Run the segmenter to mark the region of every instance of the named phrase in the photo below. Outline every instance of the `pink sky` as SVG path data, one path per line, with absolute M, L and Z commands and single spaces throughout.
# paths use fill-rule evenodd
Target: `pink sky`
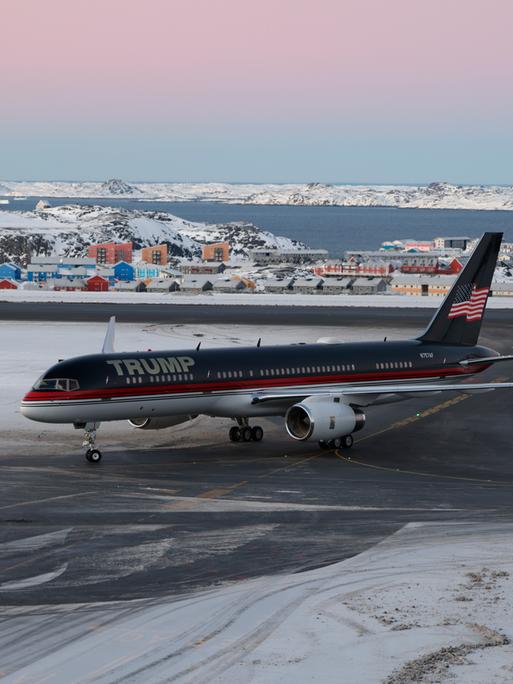
M 68 126 L 81 121 L 105 124 L 136 123 L 144 127 L 197 124 L 236 125 L 241 119 L 263 125 L 289 124 L 371 125 L 376 118 L 402 128 L 421 123 L 434 127 L 450 118 L 464 126 L 492 122 L 506 125 L 512 114 L 513 40 L 513 2 L 509 0 L 431 0 L 424 2 L 413 0 L 258 0 L 145 0 L 18 0 L 3 5 L 0 49 L 1 119 L 5 124 L 45 119 Z

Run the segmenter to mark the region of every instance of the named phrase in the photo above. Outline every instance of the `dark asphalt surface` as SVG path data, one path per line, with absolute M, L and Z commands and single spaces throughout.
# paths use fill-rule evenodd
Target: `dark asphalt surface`
M 298 572 L 347 558 L 367 548 L 411 521 L 438 520 L 513 520 L 513 448 L 512 395 L 507 390 L 477 395 L 445 394 L 368 410 L 368 421 L 351 452 L 321 452 L 314 445 L 293 443 L 286 435 L 279 420 L 261 421 L 267 433 L 261 444 L 231 444 L 227 439 L 228 421 L 202 419 L 188 430 L 145 433 L 127 430 L 126 444 L 107 442 L 102 463 L 94 467 L 83 460 L 79 433 L 70 432 L 69 439 L 52 442 L 51 431 L 34 435 L 33 444 L 23 440 L 13 454 L 0 451 L 0 600 L 9 605 L 32 605 L 116 600 L 178 594 L 224 582 L 265 574 Z M 480 342 L 511 354 L 513 342 L 510 312 L 489 312 Z M 378 324 L 421 328 L 430 317 L 430 311 L 381 310 Z M 255 323 L 255 315 L 275 317 L 283 324 L 286 311 L 244 309 L 241 322 Z M 377 324 L 372 310 L 336 310 L 358 325 L 364 320 Z M 513 363 L 486 373 L 488 379 L 512 380 Z M 313 325 L 320 325 L 315 316 L 334 321 L 332 312 L 308 309 Z M 225 313 L 222 308 L 202 307 L 219 322 Z M 286 315 L 304 325 L 301 311 L 295 309 Z M 197 306 L 189 315 L 201 315 Z

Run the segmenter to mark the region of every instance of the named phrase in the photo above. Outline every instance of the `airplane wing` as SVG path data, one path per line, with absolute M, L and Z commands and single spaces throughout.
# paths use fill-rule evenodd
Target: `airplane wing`
M 468 393 L 488 391 L 499 389 L 513 389 L 513 382 L 506 383 L 486 383 L 448 384 L 401 384 L 358 386 L 346 386 L 312 389 L 303 388 L 297 391 L 283 392 L 262 391 L 255 394 L 252 399 L 253 404 L 272 401 L 299 401 L 310 396 L 344 396 L 355 399 L 354 403 L 358 403 L 358 397 L 370 399 L 386 396 L 393 402 L 400 398 L 412 398 L 420 393 L 435 393 L 453 391 Z

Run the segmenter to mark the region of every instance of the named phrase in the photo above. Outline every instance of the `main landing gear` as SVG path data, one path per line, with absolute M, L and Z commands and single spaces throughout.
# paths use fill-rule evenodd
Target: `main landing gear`
M 85 456 L 87 461 L 95 464 L 100 462 L 102 455 L 100 451 L 95 448 L 96 434 L 99 423 L 86 423 L 84 427 L 85 437 L 82 446 L 88 447 Z
M 349 434 L 342 437 L 332 439 L 327 441 L 323 440 L 319 440 L 319 447 L 323 449 L 341 449 L 339 448 L 349 449 L 353 446 L 354 440 L 351 434 Z
M 249 426 L 247 419 L 237 419 L 238 425 L 230 428 L 229 433 L 229 439 L 233 442 L 248 442 L 253 441 L 258 442 L 263 439 L 264 432 L 261 426 Z

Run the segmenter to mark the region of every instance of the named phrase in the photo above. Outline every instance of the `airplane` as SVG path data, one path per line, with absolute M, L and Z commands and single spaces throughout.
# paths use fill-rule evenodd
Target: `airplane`
M 286 433 L 295 440 L 318 442 L 322 448 L 351 448 L 354 434 L 365 426 L 367 407 L 422 396 L 426 393 L 453 391 L 476 392 L 513 387 L 513 383 L 464 383 L 496 363 L 513 359 L 477 343 L 503 233 L 484 234 L 426 329 L 418 338 L 399 341 L 369 341 L 345 343 L 328 338 L 312 344 L 261 346 L 214 349 L 197 348 L 180 351 L 157 351 L 118 353 L 114 351 L 114 316 L 110 319 L 101 353 L 75 357 L 60 361 L 43 374 L 22 400 L 20 410 L 29 419 L 46 423 L 67 423 L 85 431 L 86 460 L 97 464 L 103 456 L 95 445 L 97 428 L 102 421 L 127 420 L 135 429 L 150 430 L 168 428 L 190 420 L 199 415 L 230 418 L 236 422 L 229 431 L 229 439 L 235 442 L 261 441 L 264 430 L 258 425 L 250 425 L 250 419 L 266 416 L 283 416 Z

